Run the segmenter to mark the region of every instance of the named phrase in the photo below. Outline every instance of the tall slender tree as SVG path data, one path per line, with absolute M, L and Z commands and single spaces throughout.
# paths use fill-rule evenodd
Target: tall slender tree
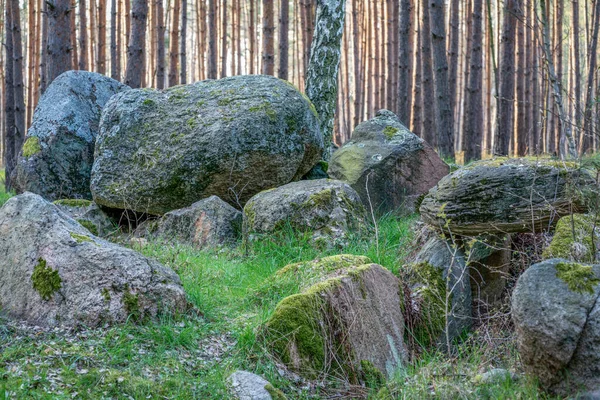
M 409 67 L 409 62 L 413 55 L 409 41 L 412 28 L 410 24 L 411 20 L 410 16 L 413 11 L 411 0 L 400 0 L 399 43 L 399 54 L 398 99 L 398 115 L 401 121 L 406 125 L 410 125 L 410 113 L 411 105 L 409 99 L 409 92 L 410 84 L 409 82 L 412 78 Z
M 106 73 L 106 25 L 107 13 L 106 0 L 98 0 L 98 7 L 97 11 L 98 21 L 97 25 L 98 29 L 97 56 L 97 72 L 102 74 Z
M 125 83 L 131 87 L 135 88 L 139 88 L 142 82 L 143 68 L 144 45 L 146 37 L 146 28 L 148 9 L 148 0 L 134 0 L 131 17 L 132 18 L 131 27 L 131 32 L 129 40 Z
M 181 0 L 181 28 L 180 59 L 180 76 L 179 83 L 183 84 L 187 84 L 187 55 L 186 51 L 187 41 L 187 15 L 188 9 L 187 4 L 187 0 Z
M 278 75 L 280 79 L 288 80 L 289 48 L 289 0 L 282 0 L 280 8 L 279 27 L 279 62 Z
M 118 52 L 117 45 L 117 4 L 116 0 L 111 0 L 111 28 L 110 26 L 111 40 L 111 77 L 116 80 L 120 80 L 120 67 L 117 62 L 118 62 L 117 53 Z
M 13 2 L 12 0 L 7 0 L 5 6 L 5 13 L 4 20 L 5 26 L 4 30 L 5 38 L 5 43 L 4 47 L 5 51 L 4 86 L 4 119 L 3 148 L 4 152 L 3 157 L 5 165 L 5 186 L 7 190 L 12 190 L 12 185 L 11 176 L 16 164 L 16 142 L 15 137 L 17 130 L 15 126 L 15 107 L 14 96 L 13 73 L 13 63 L 12 16 L 11 10 Z
M 178 84 L 178 71 L 179 49 L 179 22 L 181 11 L 181 0 L 174 0 L 172 12 L 170 40 L 169 61 L 168 86 L 174 86 Z
M 209 34 L 208 47 L 208 73 L 207 75 L 209 79 L 217 79 L 217 61 L 218 57 L 217 42 L 217 33 L 216 10 L 216 5 L 215 0 L 208 0 L 208 30 Z
M 46 0 L 48 23 L 47 48 L 47 70 L 46 74 L 47 84 L 50 84 L 57 76 L 71 68 L 71 50 L 72 46 L 70 41 L 71 23 L 69 15 L 71 8 L 70 0 Z
M 262 0 L 263 8 L 263 22 L 262 31 L 263 35 L 262 40 L 262 74 L 267 75 L 274 75 L 275 56 L 274 51 L 274 7 L 273 0 Z
M 467 88 L 465 105 L 464 120 L 464 132 L 463 149 L 465 152 L 465 162 L 480 159 L 482 154 L 481 147 L 482 143 L 484 126 L 483 115 L 483 98 L 482 91 L 483 81 L 482 77 L 483 61 L 483 0 L 474 0 L 473 3 L 471 33 L 471 48 L 469 52 L 470 69 L 469 80 Z
M 79 36 L 79 57 L 78 66 L 80 70 L 88 70 L 88 47 L 87 24 L 87 17 L 86 0 L 79 0 L 79 21 L 80 25 Z
M 165 33 L 166 29 L 165 24 L 163 0 L 155 0 L 155 7 L 157 11 L 156 20 L 157 51 L 156 53 L 157 79 L 157 89 L 164 89 L 165 85 L 165 74 L 166 70 L 165 61 Z
M 597 61 L 597 54 L 600 26 L 600 1 L 596 1 L 594 7 L 594 12 L 593 16 L 594 20 L 593 24 L 593 28 L 588 49 L 588 77 L 586 87 L 586 91 L 584 115 L 584 125 L 583 129 L 584 141 L 581 150 L 582 153 L 591 148 L 592 141 L 594 134 L 593 127 L 594 123 L 593 118 L 593 109 L 595 101 L 594 96 L 594 81 L 596 77 Z

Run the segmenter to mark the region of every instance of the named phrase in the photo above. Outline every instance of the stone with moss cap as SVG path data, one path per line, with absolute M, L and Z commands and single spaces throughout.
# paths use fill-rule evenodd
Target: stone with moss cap
M 97 73 L 82 71 L 67 71 L 53 80 L 42 96 L 37 106 L 13 176 L 13 183 L 18 193 L 28 191 L 36 193 L 50 200 L 54 200 L 67 197 L 92 199 L 89 187 L 95 140 L 99 127 L 100 114 L 105 103 L 115 94 L 129 88 L 117 81 Z
M 283 392 L 276 388 L 269 382 L 260 376 L 250 372 L 238 370 L 231 374 L 226 380 L 231 395 L 237 400 L 286 400 L 287 398 Z
M 182 313 L 187 310 L 187 300 L 179 278 L 173 271 L 129 249 L 124 248 L 96 237 L 55 205 L 32 193 L 27 193 L 11 198 L 0 210 L 0 267 L 0 300 L 3 315 L 27 323 L 47 327 L 63 325 L 71 327 L 80 326 L 95 327 L 124 322 L 132 315 L 139 321 L 160 315 Z
M 116 95 L 107 105 L 103 114 L 92 174 L 91 188 L 95 201 L 103 206 L 162 215 L 170 211 L 187 207 L 200 200 L 215 195 L 239 209 L 253 196 L 261 191 L 300 179 L 320 160 L 323 144 L 317 118 L 311 110 L 311 104 L 296 88 L 274 77 L 254 75 L 204 81 L 160 90 L 136 89 Z
M 333 178 L 347 182 L 359 193 L 366 207 L 372 207 L 377 211 L 383 212 L 394 211 L 404 207 L 410 210 L 414 208 L 417 199 L 433 187 L 443 177 L 448 174 L 449 168 L 428 144 L 408 130 L 392 112 L 381 109 L 374 118 L 360 124 L 355 128 L 350 141 L 334 153 L 330 162 L 329 175 Z M 367 194 L 367 179 L 368 181 L 368 197 Z
M 548 228 L 549 223 L 557 217 L 585 210 L 580 194 L 580 190 L 593 183 L 592 177 L 575 163 L 542 158 L 498 158 L 475 162 L 458 170 L 442 179 L 421 202 L 420 210 L 423 220 L 438 230 L 450 231 L 454 234 L 473 236 L 489 233 L 510 233 L 537 232 Z
M 326 247 L 342 246 L 346 243 L 349 234 L 365 228 L 365 210 L 358 194 L 348 185 L 342 182 L 328 179 L 295 182 L 270 190 L 259 193 L 248 201 L 244 209 L 243 233 L 246 240 L 252 240 L 258 237 L 289 228 L 298 231 L 311 233 L 314 241 L 322 244 Z
M 600 217 L 592 215 L 578 214 L 563 216 L 558 222 L 551 242 L 547 248 L 543 251 L 543 258 L 564 258 L 579 262 L 595 262 L 599 261 L 600 238 Z
M 377 379 L 376 369 L 387 378 L 406 364 L 407 353 L 404 343 L 404 321 L 400 296 L 402 292 L 400 282 L 393 274 L 376 264 L 367 264 L 361 266 L 335 271 L 329 274 L 329 278 L 313 285 L 297 294 L 284 298 L 278 305 L 263 329 L 263 338 L 275 355 L 291 369 L 308 378 L 313 378 L 327 374 L 343 376 L 351 382 L 357 383 L 367 378 Z
M 526 372 L 536 377 L 544 389 L 563 396 L 568 396 L 582 390 L 596 390 L 600 388 L 600 265 L 585 265 L 562 259 L 552 259 L 530 266 L 518 280 L 512 296 L 512 315 L 515 326 L 519 351 Z
M 117 224 L 96 204 L 90 200 L 80 199 L 60 199 L 53 202 L 59 209 L 67 214 L 78 222 L 95 236 L 105 237 L 116 232 L 118 229 Z

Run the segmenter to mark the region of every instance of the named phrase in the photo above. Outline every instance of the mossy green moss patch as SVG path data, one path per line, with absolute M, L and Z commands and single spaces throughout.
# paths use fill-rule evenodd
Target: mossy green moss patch
M 582 294 L 586 293 L 590 294 L 594 294 L 594 287 L 600 283 L 600 279 L 595 274 L 592 266 L 575 263 L 560 262 L 556 267 L 557 272 L 556 276 L 567 284 L 570 290 Z
M 74 207 L 80 207 L 82 208 L 91 206 L 93 203 L 92 201 L 83 199 L 61 199 L 53 202 L 53 204 L 61 206 Z
M 81 219 L 77 219 L 77 221 L 91 233 L 95 236 L 98 236 L 98 229 L 96 225 L 92 222 L 88 220 Z
M 378 389 L 382 387 L 386 383 L 386 379 L 384 375 L 378 368 L 373 365 L 373 363 L 367 360 L 361 360 L 360 362 L 362 378 L 366 386 L 373 389 Z
M 62 286 L 62 280 L 57 269 L 55 270 L 48 266 L 46 260 L 40 258 L 37 264 L 34 268 L 31 278 L 33 288 L 38 292 L 42 299 L 46 301 L 50 300 L 53 296 Z
M 386 137 L 387 139 L 391 139 L 398 133 L 399 129 L 391 126 L 387 126 L 384 130 L 383 133 Z
M 123 295 L 122 299 L 124 308 L 127 313 L 134 321 L 137 321 L 141 318 L 139 304 L 139 299 L 137 294 L 132 294 L 127 288 Z
M 562 217 L 557 224 L 554 236 L 549 246 L 543 252 L 544 259 L 557 258 L 562 258 L 571 259 L 578 262 L 596 262 L 596 250 L 600 244 L 600 238 L 598 234 L 600 227 L 595 226 L 600 224 L 600 220 L 596 221 L 597 218 L 591 215 L 575 214 L 568 216 Z
M 287 398 L 283 392 L 272 385 L 271 384 L 267 384 L 264 388 L 270 395 L 272 399 L 273 400 L 287 400 Z
M 89 242 L 94 242 L 93 239 L 88 236 L 84 235 L 78 234 L 71 232 L 70 234 L 71 238 L 75 240 L 78 244 Z
M 22 153 L 25 158 L 30 157 L 38 153 L 42 150 L 39 140 L 39 138 L 34 136 L 32 136 L 27 138 L 23 145 Z

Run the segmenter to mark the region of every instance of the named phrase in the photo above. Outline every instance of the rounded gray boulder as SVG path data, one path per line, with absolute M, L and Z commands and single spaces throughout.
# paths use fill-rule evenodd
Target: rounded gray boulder
M 16 189 L 19 193 L 27 191 L 36 193 L 51 201 L 59 199 L 74 198 L 91 199 L 90 180 L 95 141 L 99 128 L 100 117 L 102 109 L 108 100 L 117 93 L 129 89 L 126 85 L 100 74 L 83 71 L 67 71 L 56 78 L 48 87 L 42 96 L 37 106 L 13 176 L 13 181 Z
M 184 86 L 176 86 L 163 91 L 148 89 L 136 89 L 115 96 L 107 105 L 102 115 L 100 134 L 97 141 L 91 184 L 94 201 L 103 206 L 161 215 L 173 210 L 187 207 L 199 200 L 214 195 L 241 209 L 248 199 L 260 191 L 298 180 L 318 162 L 323 148 L 323 140 L 319 131 L 317 114 L 309 100 L 290 84 L 277 78 L 265 76 L 239 76 L 218 80 L 208 80 Z
M 0 301 L 2 312 L 15 319 L 41 326 L 85 326 L 94 327 L 106 324 L 125 322 L 129 317 L 138 320 L 164 313 L 181 313 L 187 310 L 186 296 L 178 276 L 170 269 L 129 249 L 121 247 L 94 236 L 85 228 L 53 204 L 32 193 L 25 193 L 9 200 L 0 210 Z

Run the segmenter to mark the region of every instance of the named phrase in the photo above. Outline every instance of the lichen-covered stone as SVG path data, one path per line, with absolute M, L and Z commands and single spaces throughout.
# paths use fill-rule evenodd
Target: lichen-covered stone
M 238 76 L 219 80 L 207 80 L 189 85 L 172 87 L 166 90 L 138 89 L 118 94 L 108 104 L 103 111 L 92 174 L 91 189 L 97 204 L 113 208 L 127 209 L 159 215 L 177 209 L 187 207 L 201 199 L 214 195 L 240 209 L 249 198 L 263 190 L 279 186 L 301 178 L 319 161 L 323 148 L 323 140 L 319 130 L 318 119 L 309 100 L 289 83 L 269 76 Z
M 114 221 L 96 204 L 89 200 L 75 199 L 61 199 L 54 201 L 54 204 L 60 208 L 64 212 L 74 219 L 87 229 L 91 233 L 95 236 L 105 237 L 119 230 Z
M 285 400 L 286 396 L 280 391 L 274 387 L 266 380 L 260 376 L 246 371 L 236 371 L 227 378 L 227 382 L 231 393 L 234 399 L 239 400 Z
M 250 199 L 244 209 L 244 235 L 247 240 L 251 240 L 262 235 L 269 234 L 290 227 L 299 231 L 312 233 L 313 239 L 317 242 L 323 241 L 328 245 L 344 245 L 349 233 L 358 231 L 365 226 L 365 211 L 359 195 L 349 185 L 339 181 L 323 179 L 317 180 L 294 182 L 275 189 L 262 192 Z
M 407 363 L 407 353 L 404 343 L 404 320 L 402 312 L 401 285 L 399 280 L 387 270 L 375 263 L 332 272 L 329 279 L 320 282 L 297 294 L 284 298 L 278 305 L 265 326 L 264 335 L 266 342 L 275 355 L 291 369 L 308 378 L 313 378 L 323 374 L 341 376 L 355 383 L 373 374 L 375 368 L 388 377 Z M 362 371 L 365 365 L 373 366 L 367 371 Z
M 178 276 L 171 270 L 133 251 L 108 242 L 95 236 L 55 205 L 32 193 L 25 193 L 9 200 L 0 210 L 0 301 L 3 315 L 28 323 L 43 326 L 80 326 L 95 327 L 107 324 L 125 322 L 130 316 L 137 320 L 154 317 L 162 313 L 181 313 L 187 310 L 186 296 Z
M 425 194 L 449 173 L 449 167 L 426 142 L 408 130 L 392 112 L 385 110 L 380 110 L 376 117 L 357 126 L 352 135 L 351 140 L 333 154 L 328 171 L 330 177 L 347 182 L 358 192 L 367 208 L 372 205 L 375 211 L 384 212 L 394 211 L 400 208 L 413 209 L 417 198 Z
M 426 243 L 416 256 L 414 263 L 410 265 L 406 273 L 411 291 L 411 300 L 415 307 L 418 314 L 417 323 L 413 328 L 416 340 L 422 344 L 431 343 L 442 348 L 447 348 L 460 335 L 472 326 L 472 302 L 469 270 L 466 257 L 460 246 L 449 240 L 434 235 Z
M 584 265 L 561 259 L 552 259 L 530 266 L 518 280 L 512 296 L 512 315 L 516 330 L 518 346 L 523 364 L 526 372 L 535 376 L 544 388 L 563 396 L 573 395 L 580 391 L 591 391 L 600 389 L 600 265 Z
M 215 247 L 233 243 L 241 236 L 242 220 L 242 213 L 216 196 L 212 196 L 199 201 L 187 208 L 172 211 L 164 215 L 157 223 L 156 235 L 170 241 L 175 241 L 201 248 L 206 247 Z
M 487 233 L 516 233 L 538 231 L 546 229 L 561 216 L 586 209 L 577 192 L 582 188 L 593 183 L 591 177 L 574 162 L 565 162 L 544 158 L 498 158 L 476 162 L 458 170 L 442 179 L 423 200 L 420 209 L 423 220 L 438 229 L 461 235 L 474 236 Z
M 83 71 L 67 71 L 53 80 L 40 99 L 33 116 L 32 124 L 28 131 L 14 174 L 13 182 L 18 192 L 30 191 L 38 194 L 51 201 L 63 198 L 80 198 L 91 199 L 90 180 L 95 141 L 99 128 L 100 115 L 103 107 L 110 98 L 117 93 L 129 89 L 129 87 L 101 74 Z
M 543 258 L 564 258 L 579 262 L 595 262 L 600 260 L 600 219 L 593 215 L 575 214 L 562 217 L 558 222 L 550 245 L 543 251 Z

